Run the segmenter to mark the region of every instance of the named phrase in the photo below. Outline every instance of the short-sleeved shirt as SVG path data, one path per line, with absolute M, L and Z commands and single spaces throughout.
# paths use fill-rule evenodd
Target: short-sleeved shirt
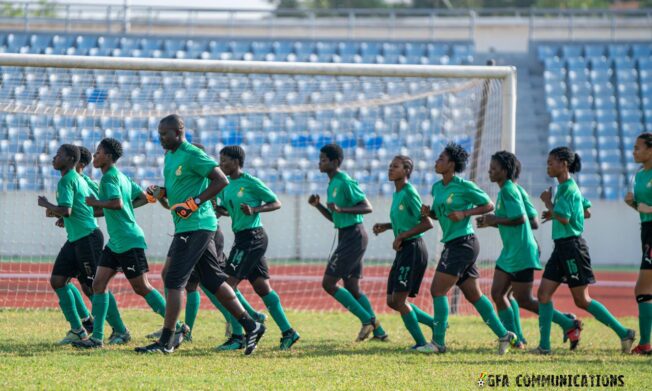
M 529 195 L 524 188 L 519 185 L 520 184 L 515 183 L 515 187 L 516 186 L 521 196 L 525 209 L 528 220 L 538 217 L 538 213 L 531 201 Z
M 87 184 L 92 194 L 93 195 L 97 198 L 99 194 L 99 187 L 98 183 L 94 181 L 89 177 L 83 173 L 81 175 L 84 180 Z
M 508 273 L 512 273 L 527 269 L 541 269 L 541 265 L 538 257 L 538 248 L 528 219 L 526 218 L 524 223 L 516 226 L 502 225 L 498 225 L 499 232 L 503 243 L 503 248 L 495 264 Z M 512 220 L 522 216 L 527 217 L 525 205 L 521 192 L 518 188 L 511 180 L 507 180 L 504 184 L 497 196 L 495 214 L 496 216 Z
M 143 249 L 147 248 L 143 230 L 138 225 L 135 217 L 133 205 L 134 193 L 143 191 L 138 186 L 114 166 L 105 172 L 100 182 L 99 199 L 102 201 L 117 199 L 122 199 L 123 206 L 120 210 L 108 209 L 103 209 L 109 235 L 109 240 L 106 246 L 115 253 L 121 254 L 131 249 L 138 248 Z
M 70 208 L 72 211 L 69 217 L 64 217 L 64 224 L 67 234 L 68 241 L 73 242 L 90 234 L 98 227 L 94 214 L 93 208 L 87 205 L 85 199 L 89 196 L 93 195 L 86 182 L 73 168 L 61 178 L 58 183 L 56 195 L 57 205 Z
M 394 192 L 390 212 L 390 219 L 395 238 L 402 233 L 410 230 L 421 223 L 421 210 L 422 202 L 418 193 L 412 184 L 408 182 L 400 191 Z M 423 233 L 411 237 L 407 240 L 422 237 Z
M 569 220 L 569 224 L 563 224 L 556 219 L 553 219 L 552 232 L 552 236 L 553 240 L 578 236 L 582 235 L 584 224 L 584 215 L 583 198 L 579 188 L 572 177 L 565 182 L 558 185 L 554 200 L 554 207 L 553 212 L 557 215 Z
M 583 197 L 582 199 L 582 203 L 583 209 L 588 209 L 592 207 L 592 204 L 590 200 L 586 198 Z
M 197 197 L 208 187 L 210 182 L 208 176 L 213 169 L 219 166 L 217 162 L 210 157 L 204 151 L 185 141 L 174 151 L 167 151 L 165 155 L 164 168 L 164 173 L 166 192 L 170 206 L 184 202 L 189 198 Z M 175 233 L 180 233 L 201 230 L 215 231 L 217 227 L 217 221 L 212 206 L 210 202 L 205 202 L 200 205 L 198 210 L 185 219 L 178 217 L 171 207 L 171 212 L 175 226 Z
M 340 171 L 331 178 L 327 191 L 327 203 L 333 203 L 337 206 L 343 208 L 348 208 L 356 205 L 365 200 L 365 194 L 360 188 L 357 182 L 350 177 L 347 173 Z M 332 216 L 334 225 L 337 229 L 349 227 L 363 222 L 363 216 L 360 214 L 356 214 L 332 212 Z
M 472 234 L 474 233 L 471 221 L 470 216 L 456 222 L 451 221 L 447 216 L 454 211 L 462 211 L 470 209 L 490 203 L 490 197 L 474 183 L 463 179 L 457 176 L 453 176 L 453 178 L 446 186 L 441 180 L 433 184 L 431 193 L 433 198 L 432 210 L 434 211 L 443 232 L 441 242 L 446 243 L 456 238 Z
M 652 205 L 652 169 L 648 170 L 641 169 L 635 176 L 634 193 L 634 200 L 637 204 L 640 203 L 644 203 L 647 205 Z M 639 213 L 641 223 L 642 222 L 647 222 L 652 221 L 652 213 Z
M 226 208 L 232 220 L 232 230 L 236 233 L 244 230 L 262 227 L 260 213 L 255 213 L 249 216 L 244 214 L 239 205 L 246 204 L 253 208 L 259 206 L 263 203 L 269 203 L 277 201 L 277 196 L 259 179 L 247 173 L 243 173 L 241 176 L 235 179 L 230 178 L 230 183 L 219 193 L 218 197 L 222 206 Z

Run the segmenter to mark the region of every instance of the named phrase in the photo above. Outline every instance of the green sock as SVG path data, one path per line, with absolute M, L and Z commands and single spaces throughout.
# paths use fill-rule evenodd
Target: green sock
M 76 286 L 71 283 L 67 283 L 68 286 L 74 298 L 74 302 L 79 316 L 82 320 L 87 319 L 90 315 L 88 308 L 86 306 L 82 296 L 80 292 Z
M 244 335 L 243 332 L 243 328 L 240 324 L 222 304 L 218 300 L 213 293 L 201 286 L 202 289 L 206 295 L 216 308 L 224 315 L 225 321 L 231 323 L 232 334 L 240 336 Z
M 292 328 L 287 318 L 281 305 L 280 299 L 276 292 L 272 290 L 268 295 L 262 297 L 262 299 L 271 316 L 277 324 L 281 331 L 281 332 L 285 332 Z
M 415 311 L 410 311 L 409 313 L 401 315 L 403 321 L 405 326 L 415 341 L 417 345 L 422 346 L 426 344 L 425 338 L 420 328 Z
M 107 317 L 108 310 L 109 306 L 109 293 L 98 293 L 93 295 L 92 302 L 92 311 L 94 319 L 94 324 L 92 336 L 96 339 L 103 341 L 104 335 L 104 323 Z
M 185 322 L 192 331 L 196 318 L 200 307 L 201 301 L 201 297 L 199 291 L 195 290 L 196 291 L 188 292 L 187 294 L 185 310 Z
M 539 303 L 539 318 L 540 340 L 539 347 L 546 350 L 550 350 L 551 348 L 550 336 L 554 309 L 553 302 L 547 303 Z
M 106 317 L 107 322 L 115 331 L 119 333 L 123 333 L 127 330 L 125 325 L 122 319 L 118 309 L 117 302 L 112 292 L 108 293 L 109 298 L 109 302 L 108 309 Z
M 553 313 L 552 318 L 552 322 L 559 325 L 562 329 L 564 332 L 574 327 L 575 325 L 574 320 L 557 310 L 554 310 Z
M 594 299 L 593 299 L 586 310 L 593 315 L 597 320 L 614 330 L 621 339 L 627 336 L 627 330 L 601 303 Z
M 480 299 L 473 304 L 476 309 L 480 314 L 484 321 L 499 338 L 506 335 L 507 331 L 500 321 L 490 301 L 486 296 L 482 295 Z
M 410 303 L 410 305 L 417 318 L 418 322 L 423 324 L 427 326 L 432 329 L 434 328 L 434 318 L 414 304 Z
M 525 341 L 525 339 L 522 330 L 520 318 L 520 314 L 518 302 L 512 296 L 510 299 L 510 304 L 513 315 L 514 321 L 515 330 L 514 331 L 518 337 L 519 341 Z
M 433 297 L 434 309 L 434 319 L 433 338 L 436 344 L 440 346 L 445 346 L 445 337 L 447 328 L 447 324 L 449 312 L 449 306 L 448 297 L 444 295 L 445 296 L 439 296 Z
M 69 323 L 72 330 L 79 330 L 83 327 L 76 308 L 74 302 L 74 298 L 72 293 L 69 288 L 70 284 L 66 284 L 64 287 L 55 289 L 55 293 L 56 293 L 59 299 L 59 305 L 63 313 L 65 318 Z
M 145 294 L 145 299 L 147 303 L 154 312 L 158 314 L 162 317 L 165 317 L 165 313 L 166 301 L 164 297 L 155 289 L 152 289 L 146 296 Z
M 357 317 L 358 317 L 363 324 L 367 324 L 371 322 L 371 316 L 364 308 L 354 297 L 346 288 L 339 287 L 335 293 L 334 298 L 339 302 L 352 313 Z
M 360 294 L 360 295 L 357 299 L 358 302 L 365 310 L 368 313 L 374 318 L 376 318 L 376 316 L 372 308 L 372 306 L 369 299 L 368 298 L 365 294 Z M 374 336 L 382 336 L 386 334 L 385 330 L 380 326 L 376 328 L 375 328 L 373 332 Z
M 640 339 L 639 344 L 649 344 L 652 326 L 652 302 L 645 302 L 643 303 L 638 303 L 639 315 L 639 319 Z
M 256 309 L 254 309 L 242 294 L 239 290 L 235 289 L 235 293 L 238 300 L 250 316 L 256 320 L 260 315 Z
M 514 317 L 511 307 L 509 307 L 502 310 L 499 310 L 498 313 L 499 318 L 502 324 L 506 330 L 514 332 L 516 335 L 516 329 Z

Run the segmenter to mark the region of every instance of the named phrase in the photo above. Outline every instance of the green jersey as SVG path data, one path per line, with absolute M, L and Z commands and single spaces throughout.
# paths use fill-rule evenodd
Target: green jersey
M 529 195 L 524 188 L 519 185 L 519 184 L 514 183 L 520 193 L 528 220 L 538 217 L 538 213 L 531 201 Z
M 249 216 L 244 214 L 241 208 L 241 204 L 245 204 L 251 207 L 257 207 L 264 203 L 269 203 L 277 201 L 277 196 L 259 179 L 247 173 L 242 173 L 241 176 L 235 179 L 230 179 L 230 183 L 220 192 L 218 196 L 221 205 L 227 209 L 232 220 L 232 229 L 234 233 L 250 229 L 261 227 L 260 213 L 255 213 Z
M 72 211 L 69 217 L 64 217 L 64 224 L 67 234 L 68 241 L 73 242 L 90 234 L 98 228 L 94 213 L 93 208 L 86 204 L 86 197 L 91 196 L 92 193 L 87 184 L 79 174 L 73 169 L 64 175 L 59 181 L 57 187 L 56 198 L 58 206 L 69 207 Z
M 408 182 L 400 191 L 394 192 L 390 212 L 390 219 L 395 238 L 402 233 L 410 230 L 421 223 L 421 210 L 422 202 L 418 193 L 412 184 Z M 422 237 L 423 233 L 411 237 L 407 240 Z
M 554 200 L 554 205 L 553 212 L 557 215 L 569 220 L 569 224 L 563 224 L 556 219 L 553 219 L 552 232 L 552 236 L 553 240 L 577 236 L 581 235 L 583 231 L 584 221 L 584 215 L 583 198 L 579 188 L 573 178 L 571 178 L 563 183 L 558 185 Z
M 462 236 L 473 234 L 474 232 L 471 221 L 470 216 L 465 218 L 458 222 L 454 222 L 447 217 L 450 213 L 456 211 L 462 211 L 470 209 L 490 203 L 490 197 L 474 183 L 453 175 L 453 178 L 446 186 L 441 180 L 433 184 L 431 193 L 433 198 L 432 210 L 436 215 L 442 230 L 443 234 L 441 242 L 445 243 Z
M 634 200 L 637 204 L 640 203 L 644 203 L 647 205 L 652 205 L 652 169 L 648 170 L 641 169 L 635 176 L 634 193 Z M 652 213 L 639 213 L 641 222 L 647 222 L 652 221 Z
M 99 193 L 99 185 L 89 177 L 83 173 L 81 175 L 84 180 L 87 184 L 93 196 L 98 197 Z
M 206 189 L 211 181 L 207 177 L 218 164 L 203 151 L 189 143 L 185 141 L 174 151 L 167 151 L 165 155 L 164 168 L 164 173 L 166 192 L 170 206 L 184 202 L 189 198 L 195 198 Z M 171 212 L 175 226 L 175 233 L 180 233 L 201 230 L 215 231 L 217 227 L 217 222 L 212 206 L 210 202 L 205 202 L 200 205 L 198 210 L 193 213 L 186 219 L 181 219 L 172 209 Z
M 120 210 L 104 209 L 104 214 L 110 239 L 106 245 L 115 253 L 123 253 L 131 249 L 138 248 L 147 249 L 143 230 L 138 225 L 135 217 L 133 205 L 134 193 L 143 191 L 138 186 L 114 166 L 104 173 L 100 183 L 99 200 L 104 201 L 116 199 L 122 199 L 123 206 Z
M 359 186 L 357 182 L 350 177 L 347 173 L 340 171 L 330 180 L 327 192 L 327 203 L 333 203 L 337 206 L 343 208 L 348 208 L 356 205 L 365 200 L 366 196 Z M 335 228 L 339 229 L 355 225 L 363 222 L 363 216 L 360 214 L 355 214 L 332 212 L 332 217 Z
M 498 225 L 499 232 L 503 243 L 503 248 L 495 264 L 507 273 L 512 273 L 531 268 L 537 269 L 541 269 L 538 254 L 538 248 L 528 219 L 527 219 L 525 203 L 520 190 L 511 180 L 507 180 L 498 194 L 496 204 L 495 215 L 502 218 L 515 219 L 522 216 L 525 217 L 525 223 L 516 226 Z
M 582 200 L 582 205 L 584 210 L 588 209 L 592 207 L 592 205 L 591 201 L 583 197 Z

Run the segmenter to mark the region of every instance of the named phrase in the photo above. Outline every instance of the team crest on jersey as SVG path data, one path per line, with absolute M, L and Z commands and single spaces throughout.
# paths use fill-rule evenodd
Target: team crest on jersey
M 652 180 L 651 180 L 647 183 L 646 188 L 651 188 L 652 186 Z
M 446 202 L 448 204 L 452 204 L 454 196 L 454 193 L 451 193 L 447 199 Z
M 332 193 L 332 197 L 336 197 L 337 195 L 337 188 L 334 188 L 333 192 Z
M 244 195 L 244 187 L 241 187 L 238 192 L 237 195 L 238 198 L 242 198 Z
M 402 204 L 399 205 L 399 210 L 402 211 L 404 210 L 404 205 Z
M 502 209 L 502 201 L 500 200 L 497 201 L 496 209 Z
M 180 164 L 175 172 L 176 177 L 177 176 L 181 176 L 182 174 L 182 164 L 181 166 Z

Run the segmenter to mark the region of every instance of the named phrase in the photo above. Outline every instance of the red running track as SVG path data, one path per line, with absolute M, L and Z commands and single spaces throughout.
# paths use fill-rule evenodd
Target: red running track
M 0 308 L 54 308 L 58 306 L 58 300 L 48 283 L 52 265 L 43 263 L 34 264 L 26 263 L 0 263 Z M 335 310 L 342 310 L 341 306 L 321 289 L 321 278 L 325 265 L 315 265 L 295 265 L 271 266 L 272 286 L 279 293 L 284 307 L 289 309 L 322 311 Z M 598 283 L 590 288 L 591 296 L 600 301 L 616 316 L 638 316 L 638 311 L 633 292 L 637 274 L 625 272 L 595 272 Z M 361 282 L 362 289 L 370 298 L 377 313 L 383 313 L 392 311 L 385 304 L 386 280 L 389 266 L 366 266 L 365 277 Z M 138 308 L 147 308 L 145 300 L 132 293 L 127 280 L 120 274 L 110 285 L 121 307 Z M 435 269 L 430 268 L 422 284 L 419 296 L 412 301 L 427 311 L 432 311 L 432 300 L 429 293 L 429 287 Z M 555 307 L 563 311 L 579 312 L 572 301 L 569 290 L 562 285 L 555 295 Z M 247 281 L 243 281 L 239 288 L 255 308 L 264 308 L 263 303 L 253 292 Z M 162 265 L 152 265 L 149 275 L 152 285 L 162 291 L 162 283 L 160 272 Z M 484 293 L 488 295 L 492 270 L 483 270 L 481 281 Z M 475 313 L 472 307 L 462 297 L 459 313 Z M 211 309 L 210 301 L 202 299 L 202 308 Z M 536 279 L 541 278 L 538 272 Z

